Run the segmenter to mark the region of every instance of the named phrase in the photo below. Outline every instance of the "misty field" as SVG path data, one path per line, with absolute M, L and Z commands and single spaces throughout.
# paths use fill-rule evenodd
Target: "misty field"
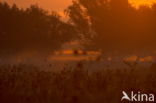
M 100 70 L 92 72 L 89 71 L 84 68 L 82 63 L 78 63 L 76 68 L 65 68 L 59 72 L 46 71 L 42 71 L 37 67 L 30 65 L 19 64 L 18 66 L 2 65 L 0 67 L 0 103 L 121 103 L 122 91 L 126 91 L 127 93 L 131 91 L 137 92 L 139 91 L 143 93 L 151 93 L 156 94 L 156 69 L 154 65 L 149 68 L 137 68 L 123 69 L 125 68 L 117 69 L 110 69 L 104 68 Z

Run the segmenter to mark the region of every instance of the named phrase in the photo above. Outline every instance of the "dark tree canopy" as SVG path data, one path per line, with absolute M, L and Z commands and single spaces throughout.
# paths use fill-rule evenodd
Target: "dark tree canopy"
M 151 8 L 144 6 L 142 6 L 138 9 L 137 9 L 133 7 L 129 4 L 128 0 L 74 0 L 72 5 L 68 7 L 67 11 L 71 21 L 79 28 L 79 30 L 84 36 L 85 37 L 91 41 L 89 45 L 86 45 L 94 49 L 110 50 L 131 49 L 140 49 L 148 47 L 149 48 L 153 48 L 156 43 L 156 5 L 154 4 Z
M 33 5 L 26 9 L 21 9 L 16 6 L 17 5 L 10 6 L 6 3 L 0 3 L 0 49 L 1 47 L 0 52 L 16 52 L 27 49 L 35 49 L 39 51 L 45 51 L 47 50 L 52 51 L 56 49 L 62 45 L 64 43 L 70 41 L 76 37 L 76 32 L 75 28 L 71 24 L 63 22 L 60 18 L 60 17 L 56 12 L 52 12 L 51 14 L 35 5 Z

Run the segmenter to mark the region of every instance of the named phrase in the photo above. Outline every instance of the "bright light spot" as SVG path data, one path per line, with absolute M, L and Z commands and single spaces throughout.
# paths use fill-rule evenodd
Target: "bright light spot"
M 137 8 L 141 5 L 151 6 L 153 3 L 156 3 L 156 0 L 129 0 L 129 1 L 133 6 Z

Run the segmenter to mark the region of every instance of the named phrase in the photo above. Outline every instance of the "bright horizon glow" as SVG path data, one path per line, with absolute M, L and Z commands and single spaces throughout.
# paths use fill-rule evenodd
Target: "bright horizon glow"
M 150 6 L 154 3 L 156 3 L 156 0 L 129 0 L 129 1 L 132 5 L 133 6 L 138 8 L 140 5 L 145 5 Z

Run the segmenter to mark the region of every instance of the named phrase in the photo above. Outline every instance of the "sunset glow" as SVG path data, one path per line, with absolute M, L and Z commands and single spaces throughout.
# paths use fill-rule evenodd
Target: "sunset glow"
M 133 6 L 138 7 L 141 5 L 146 5 L 150 6 L 154 3 L 156 3 L 156 0 L 129 0 L 129 1 Z
M 19 7 L 23 7 L 24 8 L 28 7 L 32 4 L 36 4 L 45 9 L 50 11 L 52 10 L 56 11 L 61 12 L 66 8 L 72 3 L 72 0 L 62 0 L 64 1 L 60 0 L 45 0 L 47 1 L 43 0 L 0 0 L 1 1 L 6 1 L 10 4 L 16 3 Z M 138 7 L 140 5 L 150 5 L 148 6 L 152 5 L 155 1 L 156 4 L 156 0 L 129 0 L 129 1 L 133 6 Z
M 47 10 L 52 11 L 50 10 L 58 11 L 58 12 L 62 11 L 66 8 L 67 8 L 68 5 L 70 5 L 72 0 L 0 0 L 1 1 L 5 1 L 9 3 L 9 4 L 13 4 L 16 3 L 19 7 L 26 8 L 30 6 L 32 4 L 36 4 L 41 7 Z
M 156 0 L 0 0 L 0 103 L 104 103 L 110 103 L 143 102 L 141 103 L 155 102 L 156 87 Z

